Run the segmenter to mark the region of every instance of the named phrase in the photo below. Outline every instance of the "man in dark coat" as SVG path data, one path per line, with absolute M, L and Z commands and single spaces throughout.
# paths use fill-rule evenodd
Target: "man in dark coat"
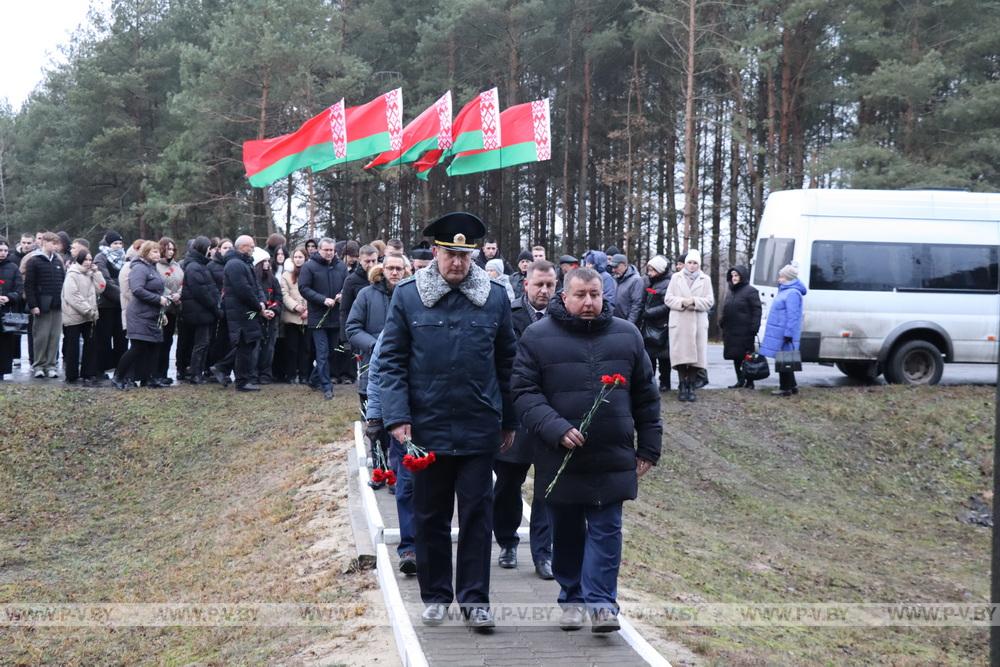
M 207 237 L 199 236 L 194 241 L 191 249 L 187 254 L 187 264 L 184 275 L 184 285 L 181 295 L 182 321 L 191 329 L 192 344 L 191 359 L 188 371 L 188 379 L 193 384 L 204 384 L 206 380 L 204 376 L 212 332 L 216 323 L 223 315 L 219 307 L 220 293 L 209 267 L 210 260 L 208 256 L 210 241 Z
M 346 322 L 358 294 L 369 285 L 368 273 L 378 262 L 378 252 L 373 246 L 365 245 L 360 248 L 358 260 L 348 273 L 344 281 L 340 310 L 342 340 L 346 342 L 349 338 L 346 328 Z
M 550 484 L 554 487 L 545 499 L 553 534 L 553 571 L 561 589 L 558 599 L 564 610 L 560 623 L 564 630 L 580 629 L 589 609 L 594 633 L 618 630 L 617 577 L 622 556 L 622 501 L 637 498 L 638 480 L 659 459 L 662 433 L 659 398 L 639 331 L 631 323 L 612 316 L 610 305 L 602 299 L 602 279 L 594 270 L 578 269 L 567 274 L 564 291 L 549 302 L 548 316 L 526 330 L 519 343 L 512 384 L 516 410 L 535 453 L 535 495 L 545 495 Z M 579 430 L 583 419 L 600 394 L 604 376 L 623 375 L 626 382 L 609 392 L 585 434 Z M 569 451 L 573 456 L 556 480 L 557 471 Z
M 524 283 L 526 279 L 528 266 L 534 261 L 530 251 L 525 250 L 521 252 L 518 258 L 518 269 L 510 275 L 510 281 L 516 298 L 524 295 Z
M 485 271 L 486 263 L 493 259 L 499 259 L 503 262 L 504 274 L 509 275 L 513 272 L 511 267 L 507 261 L 503 257 L 499 250 L 498 243 L 494 240 L 487 240 L 482 244 L 484 245 L 475 259 L 476 264 Z
M 430 626 L 442 623 L 453 599 L 457 599 L 470 626 L 487 632 L 495 626 L 489 603 L 492 479 L 492 462 L 497 451 L 512 446 L 516 422 L 509 400 L 509 380 L 515 345 L 510 306 L 505 289 L 471 261 L 476 239 L 485 235 L 485 225 L 476 217 L 466 213 L 450 213 L 431 223 L 423 233 L 435 239 L 435 262 L 398 286 L 393 295 L 381 345 L 382 378 L 379 385 L 385 426 L 400 443 L 413 443 L 436 455 L 436 461 L 414 475 L 414 522 L 419 585 L 425 608 L 421 620 Z M 459 524 L 455 585 L 453 589 L 450 526 L 457 495 Z
M 617 284 L 616 296 L 613 313 L 616 317 L 627 320 L 637 326 L 641 318 L 645 297 L 644 282 L 635 267 L 629 264 L 624 254 L 615 254 L 610 261 L 610 270 Z
M 308 328 L 312 330 L 316 362 L 309 384 L 322 389 L 325 400 L 333 399 L 333 389 L 331 377 L 332 356 L 340 341 L 340 306 L 343 288 L 347 273 L 346 266 L 335 256 L 335 243 L 330 237 L 319 240 L 318 250 L 301 268 L 298 283 L 300 293 L 308 305 Z
M 493 509 L 495 538 L 501 549 L 497 564 L 503 568 L 517 568 L 518 531 L 523 511 L 521 489 L 535 454 L 527 442 L 531 437 L 522 429 L 518 430 L 512 449 L 497 455 L 494 465 L 495 475 Z M 542 319 L 550 300 L 555 295 L 556 269 L 550 262 L 542 260 L 529 265 L 525 282 L 525 294 L 512 302 L 512 321 L 516 337 L 520 338 L 530 325 Z M 551 532 L 542 495 L 535 494 L 531 505 L 530 526 L 530 548 L 537 575 L 543 579 L 552 579 L 551 557 Z
M 754 388 L 754 382 L 745 378 L 742 372 L 742 363 L 745 356 L 755 351 L 755 338 L 760 327 L 762 312 L 761 302 L 758 293 L 749 283 L 749 270 L 743 266 L 734 266 L 727 273 L 727 282 L 731 291 L 724 303 L 719 323 L 723 336 L 723 358 L 733 361 L 737 382 L 728 388 Z
M 255 245 L 253 238 L 245 235 L 236 239 L 233 249 L 227 254 L 224 272 L 224 293 L 223 304 L 228 326 L 229 342 L 233 346 L 229 353 L 211 369 L 217 380 L 224 386 L 228 385 L 229 371 L 235 370 L 236 391 L 259 391 L 260 387 L 250 381 L 256 362 L 257 345 L 262 337 L 262 331 L 258 317 L 273 318 L 275 313 L 265 307 L 265 297 L 257 282 L 252 266 L 252 255 Z

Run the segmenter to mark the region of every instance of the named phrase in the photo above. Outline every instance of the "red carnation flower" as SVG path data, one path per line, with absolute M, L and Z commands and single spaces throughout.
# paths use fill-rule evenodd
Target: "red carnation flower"
M 395 485 L 397 481 L 396 473 L 391 470 L 385 471 L 385 480 L 387 484 L 391 485 Z
M 649 294 L 654 295 L 656 294 L 656 290 L 652 288 L 646 288 L 646 292 Z
M 613 376 L 609 375 L 602 375 L 601 378 L 601 383 L 605 385 L 610 385 L 614 384 L 614 380 Z
M 0 285 L 5 284 L 5 281 L 1 279 L 0 280 Z

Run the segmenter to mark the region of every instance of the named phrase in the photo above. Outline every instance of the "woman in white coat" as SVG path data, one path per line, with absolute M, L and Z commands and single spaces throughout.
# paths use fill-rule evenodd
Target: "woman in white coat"
M 699 369 L 707 369 L 708 311 L 714 306 L 714 294 L 709 276 L 700 270 L 701 261 L 700 252 L 692 249 L 687 253 L 684 268 L 672 276 L 664 300 L 670 311 L 668 324 L 671 366 L 677 370 L 679 378 L 678 400 L 696 401 L 694 386 Z

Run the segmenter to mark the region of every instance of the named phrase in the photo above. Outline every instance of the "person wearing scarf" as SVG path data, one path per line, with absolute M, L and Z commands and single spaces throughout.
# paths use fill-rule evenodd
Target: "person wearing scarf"
M 102 373 L 114 369 L 127 349 L 127 343 L 122 320 L 119 275 L 125 264 L 125 250 L 122 236 L 114 230 L 108 230 L 99 246 L 99 252 L 94 258 L 94 266 L 100 271 L 106 286 L 98 300 L 98 308 L 100 315 L 95 325 L 94 338 L 98 370 Z
M 668 323 L 671 365 L 677 370 L 679 378 L 678 400 L 695 402 L 695 382 L 699 369 L 707 369 L 708 312 L 714 305 L 714 295 L 710 279 L 700 268 L 701 258 L 699 251 L 691 249 L 686 255 L 684 268 L 671 277 L 664 300 L 670 311 Z

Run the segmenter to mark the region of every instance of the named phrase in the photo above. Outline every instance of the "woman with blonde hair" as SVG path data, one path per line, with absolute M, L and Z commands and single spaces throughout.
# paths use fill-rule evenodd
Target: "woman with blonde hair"
M 155 388 L 164 386 L 150 379 L 157 361 L 158 347 L 163 341 L 162 322 L 164 311 L 171 301 L 164 294 L 165 283 L 155 266 L 160 259 L 160 245 L 155 241 L 145 241 L 139 249 L 138 257 L 131 261 L 128 277 L 128 288 L 131 294 L 126 313 L 126 328 L 131 347 L 122 357 L 116 369 L 112 382 L 117 389 L 126 389 L 126 380 L 139 380 L 143 386 Z

